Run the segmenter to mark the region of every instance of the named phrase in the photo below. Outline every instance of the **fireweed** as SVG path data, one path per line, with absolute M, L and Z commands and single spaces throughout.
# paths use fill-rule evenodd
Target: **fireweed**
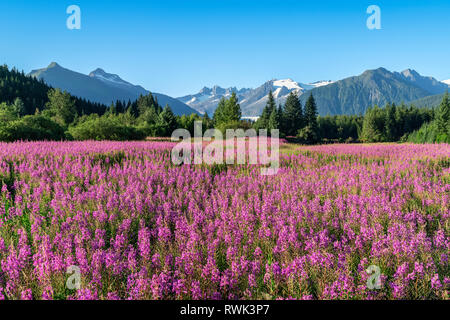
M 245 131 L 242 129 L 227 129 L 225 140 L 221 131 L 217 129 L 207 129 L 203 135 L 202 122 L 197 120 L 194 124 L 194 135 L 193 142 L 189 131 L 185 129 L 178 129 L 173 132 L 171 140 L 175 142 L 182 138 L 182 141 L 175 146 L 172 150 L 171 155 L 172 162 L 177 165 L 184 164 L 201 164 L 203 163 L 211 165 L 216 164 L 253 164 L 270 165 L 270 168 L 261 167 L 261 175 L 273 175 L 277 173 L 279 168 L 279 129 L 271 130 L 271 140 L 267 136 L 268 132 L 266 129 L 260 130 L 258 136 L 255 129 L 249 129 Z M 268 148 L 268 142 L 270 142 L 270 148 Z M 270 155 L 267 153 L 270 149 Z
M 449 253 L 450 245 L 449 198 L 450 190 L 450 145 L 340 145 L 291 148 L 289 154 L 280 154 L 280 169 L 276 175 L 261 176 L 261 166 L 252 164 L 173 165 L 170 153 L 175 144 L 168 142 L 47 142 L 0 144 L 0 299 L 412 299 L 447 299 L 450 282 Z M 379 290 L 367 288 L 368 274 L 365 270 L 372 265 L 379 266 L 381 274 Z M 74 266 L 80 269 L 80 290 L 69 289 L 66 284 L 72 275 L 66 271 Z

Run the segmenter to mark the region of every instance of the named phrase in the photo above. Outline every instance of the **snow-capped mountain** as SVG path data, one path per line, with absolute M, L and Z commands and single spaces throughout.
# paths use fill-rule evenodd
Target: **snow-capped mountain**
M 441 81 L 441 82 L 446 84 L 450 86 L 450 79 L 446 80 Z
M 237 94 L 243 115 L 247 117 L 258 116 L 265 105 L 267 101 L 269 92 L 272 91 L 274 97 L 277 103 L 284 103 L 288 95 L 292 92 L 302 95 L 306 91 L 318 87 L 324 86 L 333 83 L 332 81 L 320 81 L 309 84 L 298 83 L 291 79 L 282 79 L 278 80 L 272 80 L 267 82 L 255 89 L 249 89 L 247 88 L 239 89 L 232 87 L 225 89 L 218 86 L 211 88 L 204 87 L 199 93 L 178 98 L 182 102 L 202 113 L 206 112 L 211 115 L 215 110 L 219 102 L 222 97 L 228 98 L 234 91 Z
M 238 97 L 242 97 L 247 91 L 252 89 L 238 89 L 234 87 L 227 88 L 223 88 L 219 86 L 215 86 L 211 88 L 205 87 L 199 91 L 199 93 L 178 98 L 182 102 L 188 105 L 196 110 L 201 113 L 207 112 L 212 115 L 219 102 L 222 97 L 229 98 L 233 92 L 237 93 Z

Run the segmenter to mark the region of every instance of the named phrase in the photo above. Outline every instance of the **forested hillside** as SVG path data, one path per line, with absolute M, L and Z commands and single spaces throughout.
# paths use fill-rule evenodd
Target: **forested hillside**
M 38 80 L 32 77 L 28 76 L 14 68 L 10 69 L 5 65 L 0 66 L 0 103 L 14 104 L 18 98 L 23 102 L 23 109 L 21 112 L 25 115 L 35 114 L 37 108 L 39 110 L 43 110 L 48 101 L 48 93 L 51 87 L 45 84 L 42 80 Z M 87 114 L 96 113 L 103 114 L 106 110 L 106 106 L 98 103 L 92 103 L 84 99 L 72 97 L 75 103 L 75 106 L 79 114 Z

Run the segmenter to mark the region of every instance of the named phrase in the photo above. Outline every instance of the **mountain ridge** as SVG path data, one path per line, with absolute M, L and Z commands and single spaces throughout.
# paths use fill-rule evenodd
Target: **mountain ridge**
M 368 107 L 375 105 L 381 106 L 391 102 L 397 103 L 419 101 L 421 105 L 430 102 L 434 103 L 438 96 L 450 89 L 450 80 L 439 81 L 429 76 L 423 76 L 413 69 L 409 69 L 399 72 L 392 72 L 382 67 L 376 69 L 367 70 L 360 74 L 335 81 L 328 80 L 305 83 L 297 82 L 290 78 L 269 80 L 256 88 L 244 88 L 230 87 L 226 88 L 216 85 L 212 87 L 203 87 L 198 93 L 175 98 L 159 93 L 152 93 L 162 106 L 169 104 L 176 114 L 206 113 L 213 114 L 221 98 L 229 98 L 233 92 L 237 94 L 242 111 L 243 117 L 256 117 L 260 115 L 268 99 L 268 94 L 271 90 L 277 104 L 284 104 L 288 95 L 293 92 L 299 95 L 303 105 L 311 92 L 315 97 L 319 114 L 323 115 L 356 114 L 364 114 Z M 107 73 L 104 69 L 98 68 L 87 75 L 64 68 L 53 61 L 47 68 L 34 70 L 28 74 L 43 80 L 49 85 L 65 90 L 78 97 L 108 105 L 117 100 L 125 101 L 137 99 L 141 95 L 145 95 L 150 92 L 141 86 L 133 84 L 124 80 L 117 74 Z M 436 98 L 425 99 L 432 96 Z
M 234 88 L 239 100 L 244 117 L 254 117 L 260 115 L 265 105 L 269 91 L 273 92 L 277 104 L 284 103 L 287 96 L 291 91 L 297 93 L 304 105 L 311 92 L 314 96 L 318 107 L 319 114 L 323 115 L 350 114 L 363 114 L 369 106 L 378 105 L 383 106 L 389 102 L 399 103 L 403 102 L 407 103 L 427 97 L 441 94 L 450 88 L 450 83 L 439 81 L 429 76 L 423 76 L 413 69 L 407 69 L 401 72 L 392 72 L 382 67 L 365 71 L 359 75 L 349 77 L 336 81 L 318 81 L 308 84 L 297 82 L 289 78 L 277 80 L 273 79 L 254 89 L 247 88 L 238 90 L 233 87 L 220 91 L 218 86 L 214 86 L 215 90 L 205 87 L 199 93 L 178 98 L 201 113 L 206 112 L 213 113 L 221 97 L 229 97 Z
M 294 92 L 300 94 L 308 90 L 333 83 L 333 81 L 319 81 L 309 84 L 299 83 L 289 78 L 285 79 L 273 79 L 266 82 L 260 86 L 254 89 L 248 88 L 237 89 L 236 87 L 223 88 L 217 85 L 211 88 L 205 87 L 195 94 L 179 97 L 178 99 L 195 109 L 201 113 L 207 112 L 212 115 L 222 97 L 227 98 L 234 92 L 237 94 L 243 115 L 247 117 L 258 116 L 267 102 L 269 90 L 272 92 L 277 104 L 283 104 L 290 92 Z
M 150 92 L 141 86 L 132 84 L 124 80 L 117 75 L 105 72 L 102 68 L 97 68 L 88 75 L 65 68 L 55 62 L 51 62 L 47 68 L 32 70 L 28 75 L 38 79 L 42 79 L 49 85 L 53 87 L 65 90 L 75 96 L 95 102 L 102 103 L 108 105 L 114 103 L 118 100 L 127 102 L 128 100 L 135 101 L 141 95 L 148 95 Z M 178 100 L 164 94 L 152 92 L 162 106 L 169 104 L 174 113 L 179 115 L 197 113 L 197 111 Z

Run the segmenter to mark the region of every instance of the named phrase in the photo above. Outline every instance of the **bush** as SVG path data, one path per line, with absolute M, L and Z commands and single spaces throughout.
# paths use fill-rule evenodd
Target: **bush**
M 76 140 L 115 140 L 119 141 L 132 140 L 141 140 L 145 138 L 146 134 L 144 130 L 137 129 L 136 127 L 131 126 L 121 123 L 116 116 L 103 116 L 101 117 L 95 116 L 89 118 L 73 127 L 69 127 L 69 134 Z
M 310 126 L 306 126 L 298 131 L 297 137 L 300 143 L 307 144 L 314 144 L 318 142 L 320 140 L 317 134 Z
M 64 140 L 65 136 L 64 129 L 56 122 L 42 115 L 29 115 L 17 120 L 7 123 L 0 127 L 0 140 L 10 142 L 20 140 L 38 141 L 39 140 Z

